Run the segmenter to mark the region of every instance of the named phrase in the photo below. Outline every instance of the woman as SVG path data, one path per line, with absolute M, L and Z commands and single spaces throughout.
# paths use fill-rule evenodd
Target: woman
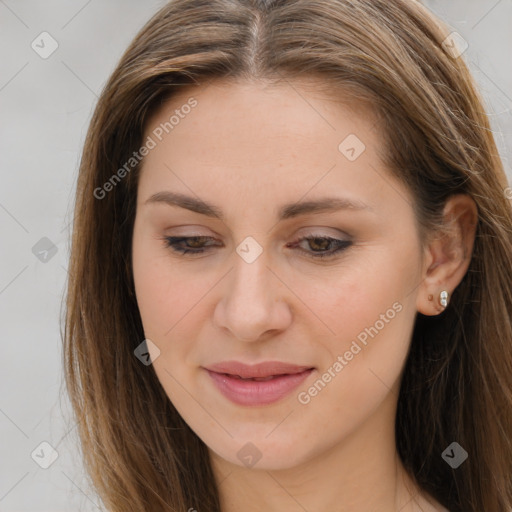
M 108 511 L 192 511 L 277 510 L 509 512 L 512 508 L 512 367 L 511 284 L 512 214 L 506 177 L 479 96 L 450 31 L 414 0 L 361 0 L 173 0 L 145 25 L 127 50 L 100 97 L 85 144 L 78 182 L 64 338 L 66 380 L 79 428 L 86 467 Z

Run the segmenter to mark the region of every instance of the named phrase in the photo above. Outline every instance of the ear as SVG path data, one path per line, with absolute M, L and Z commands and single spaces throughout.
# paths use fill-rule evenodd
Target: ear
M 440 292 L 446 290 L 450 297 L 465 275 L 469 266 L 472 255 L 478 218 L 478 211 L 474 200 L 466 194 L 459 194 L 450 197 L 446 204 L 443 212 L 445 228 L 440 235 L 432 239 L 426 249 L 421 283 L 418 288 L 417 303 L 417 311 L 425 315 L 432 316 L 441 313 L 446 308 L 439 303 Z

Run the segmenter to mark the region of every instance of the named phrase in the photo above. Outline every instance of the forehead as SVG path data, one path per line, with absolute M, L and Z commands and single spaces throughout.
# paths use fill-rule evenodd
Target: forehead
M 230 108 L 226 116 L 236 119 L 238 114 L 250 110 L 258 118 L 265 108 L 279 106 L 277 114 L 296 112 L 308 113 L 306 120 L 313 121 L 312 114 L 316 114 L 331 129 L 335 128 L 332 123 L 334 119 L 324 116 L 330 109 L 332 117 L 337 115 L 336 107 L 342 108 L 345 112 L 357 117 L 375 120 L 373 107 L 369 100 L 365 100 L 362 95 L 357 99 L 348 90 L 316 77 L 305 77 L 298 79 L 240 79 L 230 78 L 218 79 L 199 85 L 188 84 L 177 87 L 170 97 L 155 111 L 147 124 L 150 124 L 159 118 L 184 106 L 192 96 L 198 100 L 199 110 L 210 111 L 223 109 L 228 104 Z M 272 118 L 272 112 L 268 113 Z
M 384 146 L 383 137 L 373 112 L 367 105 L 352 102 L 349 96 L 327 94 L 325 83 L 315 90 L 314 82 L 283 82 L 279 83 L 216 81 L 208 85 L 185 88 L 168 100 L 151 116 L 146 125 L 145 136 L 155 139 L 154 148 L 144 157 L 138 190 L 139 204 L 160 191 L 170 191 L 197 197 L 211 203 L 223 206 L 228 218 L 235 218 L 243 210 L 244 216 L 273 214 L 274 204 L 288 204 L 304 199 L 313 200 L 337 193 L 351 200 L 360 200 L 382 214 L 398 208 L 396 198 L 408 196 L 408 192 L 385 172 L 382 160 Z
M 341 91 L 335 91 L 323 82 L 312 78 L 299 81 L 282 80 L 276 83 L 262 80 L 252 81 L 217 80 L 201 86 L 187 86 L 180 90 L 158 108 L 147 121 L 145 128 L 145 137 L 150 136 L 156 139 L 157 147 L 144 159 L 143 167 L 148 166 L 151 162 L 173 154 L 178 161 L 187 147 L 187 159 L 206 159 L 210 165 L 221 164 L 224 168 L 229 163 L 246 168 L 260 164 L 272 167 L 281 163 L 288 157 L 315 158 L 322 152 L 337 154 L 340 150 L 339 145 L 350 134 L 353 140 L 359 139 L 369 153 L 381 153 L 383 140 L 376 128 L 376 116 L 368 104 L 357 102 Z

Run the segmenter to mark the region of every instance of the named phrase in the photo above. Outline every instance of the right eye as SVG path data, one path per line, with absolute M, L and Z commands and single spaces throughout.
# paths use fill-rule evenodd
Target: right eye
M 208 246 L 205 246 L 204 243 L 209 240 L 213 240 L 213 238 L 205 236 L 181 237 L 176 237 L 170 236 L 164 238 L 164 242 L 165 246 L 170 248 L 174 251 L 181 254 L 199 254 L 204 252 Z

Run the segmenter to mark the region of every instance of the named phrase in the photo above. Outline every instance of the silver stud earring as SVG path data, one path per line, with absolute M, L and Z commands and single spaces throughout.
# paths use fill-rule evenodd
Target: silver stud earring
M 442 307 L 446 308 L 448 304 L 448 297 L 449 295 L 447 291 L 446 290 L 442 290 L 439 297 L 439 302 Z

